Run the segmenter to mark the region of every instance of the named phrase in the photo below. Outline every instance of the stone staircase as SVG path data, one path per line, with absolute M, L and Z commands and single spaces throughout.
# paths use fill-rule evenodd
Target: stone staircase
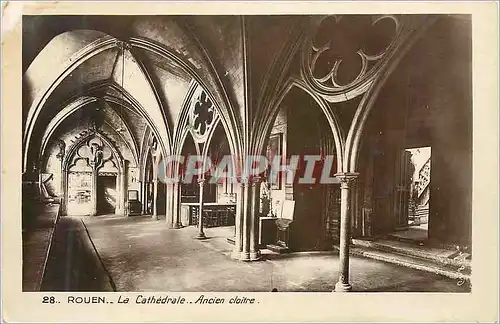
M 431 247 L 421 246 L 404 242 L 381 239 L 373 240 L 369 240 L 353 239 L 349 254 L 362 256 L 377 260 L 391 263 L 423 271 L 434 273 L 458 280 L 463 283 L 470 280 L 471 272 L 471 265 L 470 254 L 462 253 L 459 251 Z

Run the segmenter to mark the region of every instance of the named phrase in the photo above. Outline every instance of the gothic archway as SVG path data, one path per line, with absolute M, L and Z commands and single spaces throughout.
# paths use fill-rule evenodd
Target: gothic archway
M 115 192 L 113 205 L 115 213 L 120 214 L 126 213 L 127 207 L 127 163 L 112 142 L 103 134 L 96 130 L 93 131 L 79 139 L 75 143 L 68 151 L 64 158 L 62 165 L 63 173 L 63 202 L 62 211 L 63 215 L 73 214 L 84 215 L 98 215 L 98 180 L 100 176 L 114 178 L 115 182 L 114 188 Z

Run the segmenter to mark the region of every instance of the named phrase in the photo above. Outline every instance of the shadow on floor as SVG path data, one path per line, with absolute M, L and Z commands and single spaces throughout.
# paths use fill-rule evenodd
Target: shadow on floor
M 89 236 L 86 228 L 82 221 L 78 218 L 68 217 L 62 217 L 56 225 L 55 234 L 41 286 L 41 291 L 115 291 L 114 284 L 108 274 L 101 261 Z
M 258 262 L 244 262 L 232 259 L 231 254 L 233 247 L 226 239 L 234 234 L 234 227 L 223 227 L 207 228 L 205 233 L 209 239 L 199 241 L 194 238 L 198 232 L 197 227 L 191 226 L 180 229 L 169 229 L 163 220 L 157 221 L 147 216 L 131 217 L 127 218 L 110 216 L 84 218 L 85 223 L 100 256 L 115 284 L 117 291 L 143 291 L 198 292 L 202 291 L 221 292 L 270 292 L 275 289 L 281 292 L 331 292 L 338 279 L 339 260 L 336 251 L 300 252 L 278 255 L 263 251 L 263 258 Z M 351 256 L 350 260 L 351 280 L 354 291 L 361 292 L 397 291 L 406 292 L 467 292 L 467 286 L 458 286 L 456 281 L 442 276 L 368 258 Z

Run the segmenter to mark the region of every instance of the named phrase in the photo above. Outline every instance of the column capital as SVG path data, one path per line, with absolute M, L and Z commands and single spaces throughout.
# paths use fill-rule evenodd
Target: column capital
M 241 177 L 237 176 L 239 177 L 235 177 L 237 184 L 241 186 L 245 186 L 249 184 L 249 178 L 245 177 Z
M 177 185 L 183 181 L 179 178 L 177 177 L 175 178 L 168 178 L 166 182 L 167 184 L 176 185 Z
M 263 177 L 259 176 L 253 176 L 248 180 L 250 180 L 249 183 L 253 186 L 255 186 L 259 184 L 263 181 Z
M 341 184 L 341 188 L 349 188 L 352 183 L 358 178 L 359 174 L 360 173 L 352 172 L 340 172 L 335 174 L 335 177 L 338 178 Z
M 337 172 L 339 173 L 335 173 L 335 177 L 339 179 L 341 183 L 342 182 L 351 182 L 357 179 L 359 175 L 359 173 L 357 172 Z
M 205 178 L 199 178 L 198 177 L 197 182 L 200 186 L 203 186 L 206 180 Z

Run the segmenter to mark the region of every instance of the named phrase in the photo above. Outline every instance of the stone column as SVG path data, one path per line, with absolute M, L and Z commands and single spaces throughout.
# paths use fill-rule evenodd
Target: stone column
M 199 190 L 199 207 L 198 226 L 198 230 L 199 228 L 198 235 L 194 238 L 199 239 L 206 239 L 203 228 L 203 206 L 204 204 L 203 199 L 204 197 L 203 192 L 205 180 L 204 178 L 198 178 Z
M 116 201 L 115 214 L 119 215 L 123 214 L 123 208 L 122 195 L 123 197 L 122 189 L 121 172 L 119 172 L 116 178 Z
M 181 196 L 181 185 L 178 179 L 177 181 L 173 183 L 172 187 L 173 197 L 172 204 L 173 202 L 172 209 L 173 217 L 173 221 L 172 228 L 177 229 L 181 228 L 180 214 Z
M 67 186 L 68 180 L 68 171 L 64 169 L 62 171 L 62 180 L 61 191 L 62 193 L 61 198 L 62 196 L 61 205 L 61 213 L 62 217 L 67 215 L 67 211 L 68 191 L 68 184 Z
M 170 182 L 166 182 L 165 185 L 166 190 L 165 191 L 165 200 L 166 222 L 167 228 L 173 228 L 174 218 L 174 208 L 173 210 L 174 204 L 173 185 L 174 184 Z
M 243 261 L 254 261 L 260 259 L 260 250 L 258 246 L 259 228 L 258 224 L 259 220 L 260 192 L 260 184 L 261 178 L 255 177 L 249 183 L 247 179 L 241 179 L 240 188 L 237 195 L 242 197 L 237 200 L 236 220 L 235 218 L 236 227 L 235 247 L 232 254 L 232 257 Z
M 120 185 L 122 189 L 122 195 L 120 199 L 122 206 L 122 212 L 124 216 L 128 216 L 128 196 L 127 173 L 125 167 L 124 168 L 124 172 L 121 173 L 120 178 Z
M 42 173 L 42 169 L 40 166 L 40 169 L 38 171 L 38 189 L 39 201 L 43 202 L 44 201 L 43 188 L 43 180 Z
M 260 249 L 258 244 L 259 238 L 260 199 L 260 189 L 262 178 L 260 177 L 254 177 L 251 181 L 251 185 L 249 195 L 249 212 L 248 219 L 249 225 L 248 229 L 249 241 L 249 259 L 252 261 L 260 259 Z
M 156 178 L 154 178 L 152 183 L 153 187 L 152 207 L 152 219 L 157 220 L 158 220 L 157 207 L 157 203 L 158 185 L 158 179 Z
M 144 186 L 144 182 L 142 181 L 138 181 L 139 185 L 139 199 L 141 203 L 141 212 L 140 212 L 142 215 L 143 211 L 143 198 Z
M 235 227 L 235 242 L 233 251 L 231 256 L 235 259 L 240 259 L 243 251 L 243 219 L 244 197 L 244 193 L 246 184 L 243 180 L 237 179 L 236 188 L 236 204 Z
M 144 180 L 143 184 L 143 188 L 142 205 L 142 214 L 147 214 L 148 210 L 147 206 L 148 202 L 149 184 L 150 183 L 146 180 Z
M 166 196 L 167 215 L 166 219 L 168 228 L 176 229 L 181 228 L 180 217 L 180 197 L 181 199 L 180 190 L 180 184 L 178 180 L 173 181 L 175 182 L 170 182 L 166 184 L 167 189 Z
M 92 166 L 91 185 L 91 208 L 90 215 L 93 216 L 97 215 L 97 187 L 98 173 L 94 166 L 93 168 Z
M 340 241 L 339 264 L 339 279 L 335 286 L 335 292 L 346 292 L 351 290 L 352 288 L 349 282 L 349 255 L 350 233 L 351 201 L 352 203 L 351 195 L 351 191 L 353 183 L 359 174 L 356 173 L 337 173 L 335 176 L 340 180 L 341 196 L 341 203 L 340 212 L 341 216 L 340 225 Z
M 246 179 L 243 189 L 243 194 L 242 217 L 242 251 L 240 256 L 240 260 L 246 261 L 250 261 L 250 256 L 249 249 L 250 251 L 249 222 L 249 212 L 250 214 L 249 206 L 251 203 L 250 196 L 249 198 L 250 186 Z
M 60 186 L 59 195 L 61 198 L 61 204 L 63 204 L 64 196 L 65 175 L 64 164 L 64 158 L 65 154 L 64 152 L 60 152 L 55 156 L 59 159 L 60 163 Z

